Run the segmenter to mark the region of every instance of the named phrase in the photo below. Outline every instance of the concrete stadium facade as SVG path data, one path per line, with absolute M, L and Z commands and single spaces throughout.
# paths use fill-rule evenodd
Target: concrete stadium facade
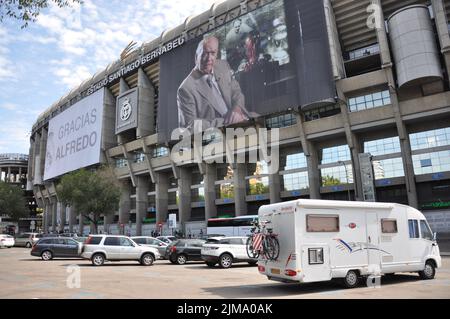
M 422 210 L 435 230 L 444 237 L 450 233 L 450 112 L 450 37 L 449 30 L 450 0 L 325 0 L 324 5 L 336 93 L 335 104 L 268 115 L 252 124 L 256 127 L 280 128 L 280 170 L 273 174 L 264 174 L 266 163 L 248 164 L 197 164 L 193 160 L 177 166 L 169 156 L 172 145 L 159 145 L 157 120 L 159 93 L 159 59 L 143 67 L 137 66 L 124 71 L 124 67 L 181 36 L 190 39 L 271 1 L 231 0 L 213 6 L 209 11 L 187 19 L 184 24 L 162 33 L 161 37 L 143 45 L 124 60 L 118 60 L 64 96 L 39 117 L 33 127 L 30 142 L 28 188 L 33 191 L 40 207 L 44 208 L 44 230 L 90 233 L 91 229 L 79 212 L 58 202 L 56 192 L 57 178 L 43 181 L 49 120 L 101 87 L 105 88 L 104 101 L 105 118 L 102 131 L 101 162 L 114 165 L 117 177 L 123 186 L 120 208 L 116 214 L 107 216 L 100 230 L 111 233 L 149 234 L 162 225 L 162 233 L 168 233 L 167 220 L 169 214 L 176 214 L 179 229 L 186 234 L 206 233 L 206 220 L 213 217 L 256 214 L 261 205 L 299 198 L 364 200 L 364 178 L 361 173 L 360 154 L 370 153 L 374 174 L 375 197 L 377 201 L 404 203 Z M 134 87 L 139 89 L 140 111 L 147 121 L 140 121 L 136 129 L 115 135 L 116 98 Z M 417 43 L 406 36 L 405 25 L 416 31 Z M 417 53 L 417 59 L 409 58 L 408 52 Z

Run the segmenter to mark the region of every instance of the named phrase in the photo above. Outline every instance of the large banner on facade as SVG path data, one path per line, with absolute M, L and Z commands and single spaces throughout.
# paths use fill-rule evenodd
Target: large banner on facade
M 100 159 L 104 97 L 104 90 L 102 89 L 80 101 L 50 120 L 48 134 L 45 163 L 44 180 L 47 180 L 75 170 L 99 163 Z
M 324 100 L 335 97 L 334 82 L 332 78 L 330 54 L 323 2 L 314 0 L 276 0 L 233 19 L 221 26 L 194 39 L 188 41 L 182 46 L 160 57 L 160 89 L 158 119 L 158 130 L 161 138 L 166 141 L 170 140 L 171 132 L 177 128 L 193 129 L 194 121 L 201 121 L 203 130 L 212 127 L 226 126 L 247 121 L 251 119 Z

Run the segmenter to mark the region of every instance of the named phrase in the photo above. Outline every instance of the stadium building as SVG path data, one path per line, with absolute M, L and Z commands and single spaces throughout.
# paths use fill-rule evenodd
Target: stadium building
M 441 239 L 450 233 L 450 38 L 449 27 L 450 1 L 444 0 L 230 0 L 212 6 L 209 11 L 187 18 L 184 24 L 162 33 L 160 37 L 143 45 L 71 91 L 38 117 L 32 129 L 28 181 L 28 188 L 33 191 L 40 207 L 44 208 L 44 230 L 67 230 L 87 233 L 91 230 L 78 212 L 58 202 L 55 186 L 62 175 L 82 167 L 96 168 L 101 162 L 113 165 L 122 186 L 120 208 L 116 214 L 105 218 L 101 229 L 110 233 L 149 234 L 160 227 L 166 234 L 169 214 L 177 215 L 177 228 L 187 234 L 205 233 L 207 218 L 256 214 L 261 205 L 300 198 L 344 200 L 372 200 L 407 204 L 422 210 Z M 237 123 L 222 121 L 225 126 L 245 128 L 267 128 L 270 136 L 275 127 L 279 129 L 279 170 L 268 170 L 271 163 L 260 159 L 257 163 L 195 162 L 195 153 L 182 148 L 174 152 L 190 156 L 181 162 L 170 156 L 180 140 L 171 138 L 171 131 L 176 127 L 192 128 L 190 119 L 208 114 L 201 108 L 209 107 L 207 94 L 195 92 L 190 78 L 195 72 L 196 56 L 204 52 L 206 40 L 213 37 L 218 40 L 217 60 L 226 61 L 232 77 L 217 78 L 219 71 L 215 69 L 216 82 L 227 105 L 225 86 L 238 82 L 240 94 L 244 95 L 248 120 Z M 223 139 L 215 130 L 203 136 L 202 146 L 223 145 Z M 212 129 L 222 113 L 217 109 L 201 119 Z M 249 143 L 235 153 L 249 153 L 254 146 L 250 137 L 244 138 Z M 216 159 L 226 159 L 225 153 L 215 153 Z
M 31 190 L 26 190 L 27 182 L 28 160 L 28 155 L 24 154 L 19 154 L 7 153 L 5 154 L 0 154 L 0 182 L 4 182 L 22 189 L 23 190 L 26 203 L 25 211 L 22 218 L 17 221 L 15 221 L 9 216 L 7 211 L 0 211 L 0 233 L 16 234 L 14 233 L 36 230 L 41 227 L 41 218 L 38 213 L 35 199 Z

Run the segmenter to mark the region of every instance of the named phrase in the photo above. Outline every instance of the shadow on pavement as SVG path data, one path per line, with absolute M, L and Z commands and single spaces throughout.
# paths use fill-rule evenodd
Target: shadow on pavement
M 296 284 L 298 283 L 278 283 L 270 282 L 266 284 L 252 285 L 243 285 L 235 286 L 204 288 L 206 292 L 226 298 L 233 298 L 237 295 L 244 295 L 249 298 L 270 298 L 296 296 L 309 294 L 328 295 L 333 296 L 333 298 L 344 298 L 343 293 L 347 291 L 354 291 L 354 290 L 344 288 L 342 284 L 336 278 L 335 280 L 324 282 Z M 381 283 L 382 286 L 416 282 L 422 280 L 417 275 L 400 274 L 399 275 L 383 276 Z M 366 288 L 366 282 L 364 278 L 362 278 L 359 287 L 354 289 Z

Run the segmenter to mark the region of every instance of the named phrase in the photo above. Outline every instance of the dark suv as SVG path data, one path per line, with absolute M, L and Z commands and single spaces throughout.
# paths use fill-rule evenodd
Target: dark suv
M 186 263 L 188 261 L 202 261 L 201 255 L 201 251 L 202 247 L 207 241 L 200 239 L 181 239 L 174 242 L 167 247 L 166 254 L 166 259 L 169 259 L 173 264 L 177 264 L 181 265 Z

